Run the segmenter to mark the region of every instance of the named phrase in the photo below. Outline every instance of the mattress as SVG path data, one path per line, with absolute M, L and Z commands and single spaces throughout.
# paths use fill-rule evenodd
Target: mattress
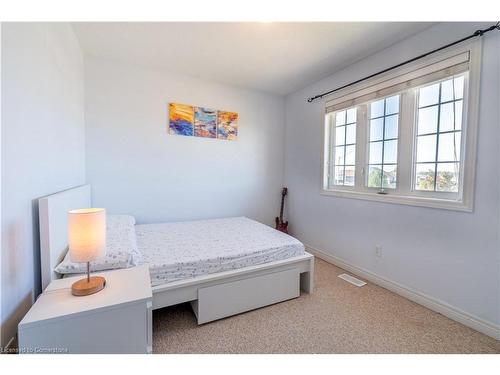
M 179 280 L 257 265 L 298 256 L 304 254 L 304 245 L 296 239 L 265 225 L 244 217 L 182 222 L 136 225 L 137 246 L 143 258 L 138 263 L 149 265 L 152 287 Z

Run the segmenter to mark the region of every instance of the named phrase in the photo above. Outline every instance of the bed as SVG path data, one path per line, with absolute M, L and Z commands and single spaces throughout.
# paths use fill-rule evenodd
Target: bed
M 140 264 L 149 265 L 153 297 L 153 310 L 190 301 L 199 325 L 204 323 L 297 297 L 301 289 L 307 293 L 313 293 L 314 257 L 303 250 L 304 246 L 294 238 L 265 225 L 244 217 L 227 218 L 172 223 L 142 224 L 135 226 L 137 246 L 141 254 Z M 62 277 L 54 270 L 67 253 L 67 212 L 72 209 L 91 206 L 91 185 L 83 185 L 39 199 L 42 289 L 46 288 L 50 281 Z

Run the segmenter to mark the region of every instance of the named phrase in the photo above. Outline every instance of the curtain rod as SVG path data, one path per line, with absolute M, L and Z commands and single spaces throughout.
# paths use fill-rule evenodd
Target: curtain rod
M 325 96 L 333 93 L 366 80 L 397 68 L 407 64 L 425 57 L 434 53 L 455 45 L 475 37 L 481 37 L 486 33 L 495 30 L 500 30 L 500 21 L 494 25 L 482 30 L 477 30 L 472 34 L 468 36 L 456 41 L 413 58 L 388 68 L 355 81 L 324 93 L 308 98 L 307 101 L 310 103 L 317 99 L 323 98 Z

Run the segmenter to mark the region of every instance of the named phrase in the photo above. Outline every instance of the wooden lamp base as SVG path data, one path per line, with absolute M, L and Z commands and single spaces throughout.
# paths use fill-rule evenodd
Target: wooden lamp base
M 105 278 L 98 276 L 92 276 L 92 277 L 79 280 L 72 284 L 72 294 L 75 296 L 85 296 L 93 294 L 98 292 L 102 290 L 105 286 L 106 282 Z

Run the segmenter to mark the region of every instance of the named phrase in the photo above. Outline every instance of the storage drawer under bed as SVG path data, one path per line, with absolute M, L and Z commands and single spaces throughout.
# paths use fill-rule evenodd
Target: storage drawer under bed
M 211 286 L 198 289 L 198 300 L 191 302 L 193 310 L 198 320 L 198 325 L 265 306 L 297 297 L 300 295 L 300 270 L 296 268 L 266 274 L 259 276 Z

